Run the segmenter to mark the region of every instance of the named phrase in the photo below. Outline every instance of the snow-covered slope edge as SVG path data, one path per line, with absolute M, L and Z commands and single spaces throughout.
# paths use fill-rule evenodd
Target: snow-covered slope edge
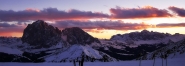
M 24 53 L 24 52 L 20 50 L 15 48 L 11 48 L 3 46 L 0 45 L 0 62 L 29 62 L 33 61 L 23 55 Z
M 84 46 L 79 44 L 75 44 L 73 45 L 64 51 L 62 51 L 56 52 L 50 55 L 45 57 L 45 61 L 48 62 L 67 62 L 65 61 L 69 62 L 74 60 L 77 61 L 81 61 L 79 60 L 84 59 L 84 61 L 92 61 L 90 62 L 99 61 L 116 61 L 115 59 L 106 54 L 102 52 L 100 52 L 94 49 L 87 45 Z
M 17 49 L 13 48 L 4 47 L 0 45 L 0 52 L 11 54 L 20 55 L 24 54 L 23 53 L 23 52 Z
M 165 58 L 165 57 L 170 59 L 177 58 L 181 58 L 185 59 L 185 39 L 182 40 L 178 42 L 172 43 L 162 48 L 148 54 L 137 59 L 143 58 L 141 59 L 145 60 L 151 60 L 155 58 Z

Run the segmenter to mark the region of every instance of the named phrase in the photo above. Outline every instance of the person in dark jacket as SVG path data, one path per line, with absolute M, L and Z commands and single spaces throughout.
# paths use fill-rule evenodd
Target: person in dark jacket
M 73 62 L 74 66 L 76 66 L 76 61 L 74 59 Z
M 81 59 L 79 62 L 79 66 L 83 66 L 84 60 L 85 55 L 83 51 Z

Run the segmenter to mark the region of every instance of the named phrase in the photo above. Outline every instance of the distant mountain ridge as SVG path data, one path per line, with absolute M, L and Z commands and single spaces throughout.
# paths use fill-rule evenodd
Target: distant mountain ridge
M 152 43 L 150 44 L 154 43 L 152 44 L 157 43 L 167 43 L 169 39 L 170 40 L 171 40 L 175 42 L 176 42 L 185 38 L 185 35 L 176 33 L 177 34 L 172 35 L 168 33 L 162 33 L 156 32 L 145 30 L 144 30 L 140 32 L 133 32 L 125 34 L 120 35 L 122 34 L 113 35 L 110 39 L 110 40 L 114 41 L 118 40 L 116 41 L 121 41 L 126 43 L 129 44 L 142 44 L 143 42 L 143 44 L 147 43 L 149 44 Z
M 144 30 L 140 32 L 133 32 L 125 34 L 121 34 L 123 35 L 119 34 L 115 35 L 111 37 L 111 40 L 121 39 L 124 40 L 135 40 L 133 41 L 142 40 L 152 40 L 164 38 L 170 36 L 170 34 L 166 33 L 167 34 L 163 33 L 155 32 L 151 31 L 151 32 L 147 30 Z M 119 37 L 118 38 L 118 36 L 119 36 Z
M 140 53 L 146 54 L 154 51 L 161 48 L 166 46 L 170 44 L 170 43 L 174 43 L 175 45 L 175 43 L 184 39 L 185 39 L 185 35 L 176 33 L 176 34 L 173 35 L 166 33 L 153 32 L 153 31 L 144 30 L 140 32 L 133 32 L 125 34 L 119 34 L 112 36 L 113 37 L 109 40 L 101 40 L 102 45 L 98 50 L 108 54 L 113 57 L 117 59 L 124 60 L 131 60 L 135 58 L 138 58 Z

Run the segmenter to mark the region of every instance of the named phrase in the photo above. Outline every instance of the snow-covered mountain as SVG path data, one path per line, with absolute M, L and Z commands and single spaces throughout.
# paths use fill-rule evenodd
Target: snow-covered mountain
M 166 46 L 166 44 L 161 44 L 163 43 L 159 44 L 148 44 L 134 45 L 129 45 L 121 44 L 123 43 L 117 44 L 109 43 L 110 45 L 103 44 L 104 47 L 101 47 L 96 50 L 98 50 L 103 52 L 111 56 L 112 57 L 113 57 L 120 60 L 132 60 L 139 57 L 140 55 L 139 54 L 141 53 L 146 54 L 150 52 L 154 51 L 162 47 Z
M 30 59 L 22 55 L 23 53 L 23 51 L 18 50 L 20 49 L 11 48 L 3 46 L 0 46 L 0 55 L 1 59 L 0 57 L 0 62 L 23 62 L 32 61 Z
M 176 33 L 177 34 L 172 35 L 167 33 L 162 33 L 150 31 L 144 30 L 140 32 L 133 32 L 121 35 L 121 34 L 114 35 L 110 40 L 100 40 L 102 46 L 96 50 L 98 50 L 108 54 L 113 57 L 117 59 L 124 60 L 131 60 L 139 57 L 140 56 L 139 54 L 141 53 L 146 54 L 156 50 L 165 46 L 171 43 L 175 43 L 184 39 L 185 39 L 185 35 Z
M 151 60 L 155 58 L 164 58 L 162 59 L 166 58 L 170 59 L 177 58 L 181 58 L 185 59 L 185 39 L 184 39 L 180 41 L 174 43 L 174 42 L 171 43 L 166 46 L 154 51 L 143 56 L 137 59 L 150 60 Z
M 28 25 L 24 30 L 22 38 L 3 37 L 0 37 L 0 46 L 6 47 L 8 48 L 15 49 L 22 51 L 22 53 L 18 55 L 21 57 L 24 57 L 30 60 L 28 61 L 26 60 L 26 62 L 39 62 L 49 61 L 44 58 L 49 57 L 56 57 L 61 55 L 62 53 L 62 56 L 70 52 L 79 48 L 80 50 L 77 52 L 81 52 L 86 53 L 86 55 L 90 60 L 90 58 L 94 60 L 91 61 L 97 60 L 101 60 L 110 61 L 114 60 L 110 56 L 102 52 L 100 52 L 92 48 L 91 48 L 92 44 L 100 44 L 100 41 L 96 38 L 93 37 L 84 31 L 80 28 L 77 27 L 67 28 L 63 30 L 62 31 L 57 28 L 47 24 L 47 23 L 42 20 L 38 20 Z M 10 51 L 13 52 L 17 53 L 16 50 L 10 50 L 5 51 L 6 49 L 6 48 L 2 48 L 1 50 L 0 48 L 1 57 L 6 57 L 6 60 L 7 59 L 13 59 L 10 57 L 17 58 L 19 57 L 15 55 L 17 54 L 11 54 L 11 55 L 7 57 L 6 56 Z M 56 60 L 69 60 L 71 59 L 67 59 L 59 58 Z M 61 54 L 56 56 L 56 55 L 54 54 L 58 53 Z M 78 44 L 81 46 L 77 46 L 73 44 Z M 76 54 L 80 54 L 82 53 L 78 53 L 74 52 Z M 17 61 L 20 62 L 25 62 L 25 61 Z M 13 60 L 11 60 L 6 61 L 9 62 Z M 0 59 L 1 60 L 3 61 L 5 59 Z M 73 50 L 69 49 L 72 48 L 73 48 Z M 91 46 L 87 46 L 87 45 L 91 45 Z M 68 49 L 70 50 L 67 50 Z
M 71 61 L 70 62 L 74 60 L 77 61 L 81 61 L 82 57 L 84 60 L 85 61 L 92 61 L 90 62 L 97 61 L 116 61 L 115 59 L 106 54 L 102 52 L 100 52 L 92 48 L 88 45 L 86 45 L 84 46 L 79 44 L 75 44 L 73 45 L 65 50 L 66 51 L 61 51 L 55 52 L 45 57 L 45 60 L 48 62 L 67 62 Z
M 18 55 L 22 55 L 23 53 L 23 52 L 17 49 L 11 48 L 0 46 L 0 52 L 5 53 Z
M 83 56 L 85 56 L 85 61 L 115 61 L 115 59 L 122 60 L 131 60 L 140 57 L 140 53 L 146 54 L 154 51 L 172 43 L 176 44 L 177 43 L 182 40 L 185 39 L 185 36 L 181 34 L 176 34 L 172 35 L 167 33 L 163 33 L 155 32 L 144 30 L 140 32 L 134 32 L 126 34 L 120 35 L 120 34 L 112 36 L 113 37 L 109 40 L 100 40 L 88 34 L 88 33 L 77 27 L 66 28 L 62 30 L 62 31 L 57 28 L 47 24 L 47 23 L 42 20 L 38 20 L 28 25 L 25 29 L 21 38 L 11 37 L 0 37 L 0 48 L 2 47 L 2 49 L 0 49 L 0 55 L 2 57 L 7 57 L 3 59 L 1 57 L 0 59 L 1 61 L 5 61 L 10 62 L 15 58 L 21 58 L 21 61 L 16 61 L 19 62 L 60 62 L 76 60 L 77 62 Z M 18 54 L 15 53 L 19 53 L 17 51 L 23 52 Z M 11 59 L 9 60 L 3 60 L 5 59 Z M 11 52 L 16 52 L 12 54 Z
M 127 44 L 151 44 L 162 43 L 166 43 L 164 44 L 168 43 L 169 40 L 173 40 L 171 41 L 175 42 L 179 41 L 185 38 L 185 35 L 176 33 L 177 34 L 172 35 L 168 33 L 162 33 L 156 32 L 145 30 L 144 30 L 140 32 L 133 32 L 125 34 L 119 34 L 112 36 L 110 40 L 115 41 L 123 42 Z

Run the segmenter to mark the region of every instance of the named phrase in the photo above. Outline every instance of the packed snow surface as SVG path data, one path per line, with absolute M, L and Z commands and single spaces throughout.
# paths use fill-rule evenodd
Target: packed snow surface
M 18 54 L 16 55 L 20 54 L 24 53 L 23 52 L 19 50 L 14 48 L 10 48 L 2 46 L 0 46 L 0 52 L 11 54 Z
M 139 66 L 139 61 L 121 61 L 119 62 L 84 62 L 84 66 Z M 6 63 L 0 62 L 0 66 L 74 66 L 73 63 L 68 62 L 64 63 Z M 168 61 L 168 64 L 166 65 L 170 66 L 185 66 L 185 62 L 184 64 L 185 59 L 177 58 L 173 59 L 169 59 Z M 153 66 L 153 60 L 142 60 L 141 62 L 141 66 Z M 156 59 L 155 64 L 155 66 L 162 66 L 162 64 L 161 59 Z M 163 66 L 167 66 L 165 65 L 166 63 L 166 61 L 164 61 Z M 77 64 L 76 64 L 77 66 L 79 65 Z

